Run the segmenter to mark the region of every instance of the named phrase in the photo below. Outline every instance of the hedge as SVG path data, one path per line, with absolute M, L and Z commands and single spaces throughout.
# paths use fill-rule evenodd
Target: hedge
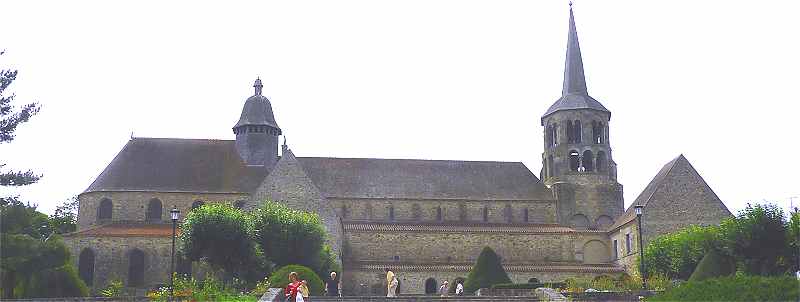
M 489 247 L 485 247 L 481 252 L 477 260 L 475 265 L 471 270 L 464 285 L 465 292 L 470 294 L 481 288 L 488 288 L 496 284 L 511 283 L 510 279 L 502 266 L 500 257 Z
M 284 288 L 289 284 L 288 275 L 292 272 L 297 272 L 300 280 L 306 280 L 311 296 L 321 296 L 324 292 L 324 284 L 320 277 L 312 270 L 307 267 L 299 265 L 288 265 L 280 268 L 273 272 L 271 276 L 269 277 L 270 287 L 277 288 Z
M 734 276 L 694 282 L 687 282 L 679 286 L 666 291 L 647 300 L 649 301 L 797 301 L 800 297 L 800 282 L 792 277 Z
M 534 289 L 542 287 L 555 288 L 566 288 L 566 282 L 554 282 L 552 283 L 505 283 L 492 285 L 490 289 Z

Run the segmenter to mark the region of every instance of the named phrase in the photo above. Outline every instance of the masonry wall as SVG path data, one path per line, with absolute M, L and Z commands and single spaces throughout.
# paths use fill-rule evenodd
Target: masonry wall
M 345 221 L 402 222 L 477 222 L 500 223 L 522 223 L 543 224 L 556 223 L 556 202 L 552 200 L 534 201 L 517 200 L 509 201 L 457 200 L 417 200 L 383 199 L 328 198 L 328 200 L 336 211 L 337 215 Z M 484 208 L 488 210 L 487 221 L 482 220 Z M 528 209 L 528 221 L 525 220 L 525 209 Z M 394 217 L 390 217 L 390 208 L 393 209 Z M 441 219 L 436 215 L 441 208 Z
M 609 234 L 612 252 L 611 256 L 614 261 L 614 263 L 624 268 L 630 275 L 639 275 L 639 269 L 636 265 L 636 261 L 639 257 L 639 237 L 637 220 L 634 219 L 616 229 L 611 231 Z M 631 241 L 630 246 L 630 250 L 628 250 L 626 243 L 626 235 L 630 235 Z M 615 239 L 617 242 L 617 249 L 616 258 L 613 252 L 613 243 Z
M 162 202 L 162 222 L 170 222 L 169 210 L 176 206 L 181 212 L 181 218 L 189 212 L 193 203 L 200 200 L 205 203 L 222 202 L 234 204 L 238 201 L 246 200 L 248 195 L 244 194 L 194 193 L 133 192 L 90 192 L 79 195 L 78 230 L 82 230 L 98 223 L 97 215 L 99 206 L 102 199 L 106 198 L 112 201 L 112 218 L 110 222 L 119 221 L 145 221 L 145 215 L 149 201 L 155 198 Z
M 85 249 L 91 249 L 95 256 L 93 284 L 86 284 L 95 291 L 106 287 L 110 281 L 118 279 L 128 286 L 129 255 L 132 250 L 137 249 L 141 250 L 145 256 L 144 280 L 146 284 L 141 288 L 149 288 L 159 284 L 166 284 L 169 277 L 171 248 L 171 239 L 162 237 L 65 237 L 65 242 L 70 250 L 75 265 L 79 266 L 79 255 Z

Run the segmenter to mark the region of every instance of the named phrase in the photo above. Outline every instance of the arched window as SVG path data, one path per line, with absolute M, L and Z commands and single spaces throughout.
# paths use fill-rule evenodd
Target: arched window
M 100 202 L 99 206 L 97 210 L 97 220 L 99 221 L 108 220 L 112 220 L 113 205 L 111 200 L 107 198 L 103 198 Z
M 466 221 L 468 218 L 468 216 L 466 204 L 462 203 L 461 203 L 458 205 L 459 209 L 459 220 L 462 221 Z
M 488 206 L 484 206 L 482 213 L 482 216 L 483 222 L 488 222 L 489 220 L 489 215 L 488 210 L 489 212 Z
M 162 217 L 162 204 L 160 200 L 154 198 L 149 201 L 145 217 L 145 220 L 151 222 L 157 222 L 161 221 Z
M 395 219 L 395 214 L 394 207 L 390 205 L 388 208 L 388 220 L 390 221 L 394 221 Z
M 568 143 L 575 143 L 575 138 L 574 133 L 575 135 L 574 129 L 573 122 L 568 120 L 567 122 L 566 120 L 566 128 L 565 126 Z
M 552 146 L 557 146 L 559 137 L 558 136 L 558 124 L 553 124 L 552 127 Z
M 341 211 L 341 216 L 343 219 L 347 219 L 349 215 L 349 210 L 346 204 L 342 204 L 340 211 Z
M 587 229 L 589 225 L 589 220 L 585 215 L 581 214 L 577 214 L 573 215 L 570 221 L 572 226 L 577 229 Z
M 78 264 L 79 276 L 90 288 L 93 284 L 94 270 L 95 259 L 95 255 L 93 251 L 88 248 L 84 248 L 81 252 L 79 256 Z
M 191 206 L 191 210 L 193 210 L 202 207 L 204 204 L 204 202 L 200 200 L 197 200 L 193 202 Z
M 443 212 L 441 206 L 440 206 L 436 208 L 436 221 L 443 221 Z
M 128 281 L 128 287 L 141 287 L 144 283 L 145 260 L 145 256 L 144 252 L 138 249 L 132 249 L 129 254 Z
M 553 156 L 551 155 L 549 155 L 547 159 L 547 176 L 550 177 L 554 176 L 555 174 L 554 167 Z
M 593 240 L 584 244 L 582 249 L 583 253 L 583 263 L 588 264 L 593 264 L 608 263 L 611 259 L 609 251 L 607 246 L 602 242 L 597 240 Z
M 513 222 L 513 209 L 511 205 L 506 205 L 503 212 L 504 218 L 507 224 Z
M 575 143 L 581 143 L 582 141 L 582 130 L 581 121 L 579 120 L 575 120 L 574 125 L 574 135 L 573 133 Z
M 365 207 L 364 210 L 364 219 L 371 220 L 373 219 L 373 210 L 372 205 L 368 203 Z
M 428 278 L 425 282 L 425 293 L 428 294 L 436 294 L 437 292 L 437 281 L 433 278 Z
M 529 209 L 528 208 L 524 208 L 523 211 L 523 221 L 527 223 L 530 222 L 529 211 Z
M 603 229 L 613 224 L 613 219 L 609 216 L 605 215 L 601 215 L 596 219 L 595 224 L 596 225 L 598 229 Z
M 592 124 L 592 135 L 593 137 L 592 142 L 595 144 L 602 144 L 603 142 L 603 135 L 604 123 L 600 122 L 593 121 Z
M 414 221 L 420 221 L 421 219 L 422 213 L 420 205 L 415 203 L 416 204 L 412 204 L 412 217 Z
M 577 152 L 579 151 L 571 150 L 569 154 L 570 166 L 570 170 L 574 172 L 577 172 L 579 167 L 580 161 L 580 154 Z
M 583 152 L 582 163 L 584 168 L 586 172 L 590 172 L 594 170 L 594 161 L 592 151 L 588 150 L 587 150 Z
M 606 156 L 604 152 L 605 151 L 598 151 L 596 161 L 596 169 L 598 172 L 602 172 L 606 171 Z
M 547 125 L 545 129 L 545 145 L 546 147 L 550 147 L 553 146 L 552 141 L 553 143 L 552 129 L 552 125 Z

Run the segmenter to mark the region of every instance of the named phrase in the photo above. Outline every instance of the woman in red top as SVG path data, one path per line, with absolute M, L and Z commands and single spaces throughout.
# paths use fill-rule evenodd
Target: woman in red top
M 290 302 L 303 302 L 302 294 L 299 293 L 299 288 L 306 282 L 303 280 L 298 280 L 298 274 L 295 272 L 291 272 L 289 275 L 289 283 L 286 288 L 285 291 L 286 300 Z

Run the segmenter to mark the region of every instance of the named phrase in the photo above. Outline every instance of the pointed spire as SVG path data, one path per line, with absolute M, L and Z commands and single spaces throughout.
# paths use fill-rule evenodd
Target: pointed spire
M 572 2 L 570 2 L 568 42 L 567 48 L 562 95 L 575 94 L 580 94 L 587 95 L 588 93 L 585 80 L 584 71 L 579 43 L 574 18 L 572 7 Z
M 262 90 L 263 86 L 259 76 L 255 82 L 253 86 L 254 88 L 255 86 L 255 95 L 262 95 Z

